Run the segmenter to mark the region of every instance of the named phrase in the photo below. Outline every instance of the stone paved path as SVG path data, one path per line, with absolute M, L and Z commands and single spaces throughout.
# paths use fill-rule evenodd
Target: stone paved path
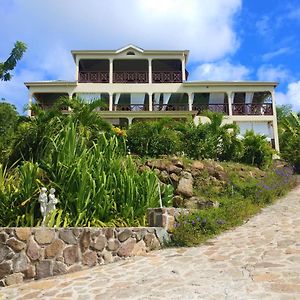
M 170 249 L 152 252 L 145 257 L 138 257 L 91 269 L 46 280 L 36 281 L 0 289 L 0 299 L 43 299 L 80 299 L 84 300 L 93 299 L 219 299 L 300 299 L 300 186 L 274 205 L 264 209 L 262 213 L 256 216 L 240 227 L 227 232 L 199 247 Z

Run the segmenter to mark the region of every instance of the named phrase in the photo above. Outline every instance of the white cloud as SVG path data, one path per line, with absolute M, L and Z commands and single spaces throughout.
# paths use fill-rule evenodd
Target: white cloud
M 232 64 L 227 61 L 220 61 L 213 63 L 205 63 L 200 65 L 193 70 L 190 75 L 189 80 L 203 80 L 226 81 L 237 81 L 246 80 L 251 71 L 246 67 L 242 65 L 238 64 Z
M 299 81 L 293 82 L 288 85 L 287 92 L 285 93 L 280 92 L 276 93 L 276 103 L 279 105 L 287 104 L 291 104 L 296 112 L 300 112 L 300 79 Z
M 234 17 L 240 11 L 242 0 L 188 0 L 153 0 L 63 0 L 10 0 L 9 4 L 1 7 L 0 12 L 1 25 L 0 30 L 0 40 L 6 42 L 1 44 L 1 57 L 8 55 L 15 41 L 20 40 L 27 44 L 28 49 L 22 60 L 17 67 L 18 73 L 11 83 L 2 83 L 0 97 L 7 96 L 20 107 L 27 101 L 27 95 L 24 91 L 23 81 L 31 81 L 26 75 L 28 71 L 36 80 L 53 79 L 67 79 L 71 80 L 75 78 L 75 71 L 73 59 L 69 50 L 76 49 L 116 49 L 131 43 L 146 49 L 190 49 L 190 62 L 219 60 L 235 52 L 240 45 L 234 27 Z
M 262 57 L 263 60 L 266 61 L 273 59 L 275 57 L 285 54 L 291 53 L 292 51 L 290 47 L 283 47 L 275 51 L 265 53 Z
M 285 82 L 290 79 L 291 79 L 290 71 L 282 66 L 275 66 L 275 67 L 271 65 L 263 65 L 258 69 L 257 74 L 257 76 L 258 80 L 263 81 L 274 81 Z

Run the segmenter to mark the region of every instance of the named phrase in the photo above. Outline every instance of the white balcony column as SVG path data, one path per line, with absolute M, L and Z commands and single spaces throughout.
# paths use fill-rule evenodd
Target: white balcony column
M 188 107 L 189 111 L 192 111 L 193 101 L 193 99 L 194 93 L 188 93 Z
M 31 110 L 32 112 L 31 108 L 32 104 L 32 100 L 33 94 L 31 93 L 29 93 L 28 106 L 27 114 L 30 118 L 31 116 Z
M 181 60 L 182 66 L 182 80 L 183 82 L 186 81 L 186 77 L 185 66 L 185 57 L 184 54 Z
M 69 99 L 70 100 L 72 100 L 73 97 L 73 93 L 68 93 Z M 71 107 L 68 106 L 68 111 L 72 111 Z
M 234 93 L 230 91 L 228 93 L 227 91 L 228 105 L 228 115 L 230 116 L 234 115 L 233 114 L 232 108 L 233 102 Z
M 273 131 L 275 143 L 275 150 L 279 152 L 280 151 L 279 146 L 278 130 L 277 121 L 277 117 L 275 101 L 275 91 L 273 90 L 269 92 L 271 92 L 272 100 L 273 119 Z
M 127 118 L 128 120 L 128 126 L 129 128 L 132 124 L 133 118 L 129 117 Z
M 109 111 L 113 111 L 113 94 L 111 93 L 109 93 Z
M 153 94 L 152 93 L 148 93 L 149 97 L 149 111 L 152 111 L 153 101 L 152 100 Z
M 149 65 L 148 71 L 149 69 L 148 75 L 149 79 L 148 77 L 149 84 L 152 84 L 152 59 L 148 59 L 148 67 Z
M 113 83 L 113 59 L 110 59 L 109 62 L 109 83 Z

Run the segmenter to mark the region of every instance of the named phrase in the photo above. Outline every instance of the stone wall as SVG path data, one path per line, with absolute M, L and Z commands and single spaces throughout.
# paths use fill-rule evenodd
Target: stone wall
M 16 284 L 28 279 L 38 279 L 56 275 L 78 271 L 84 268 L 108 263 L 131 256 L 142 255 L 151 250 L 160 249 L 163 244 L 169 240 L 169 236 L 166 230 L 162 228 L 142 228 L 137 228 L 0 228 L 0 286 Z

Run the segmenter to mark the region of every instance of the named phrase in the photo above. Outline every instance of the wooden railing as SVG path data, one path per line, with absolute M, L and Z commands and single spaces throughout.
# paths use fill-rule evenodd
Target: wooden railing
M 109 72 L 98 72 L 84 71 L 80 71 L 79 74 L 78 82 L 83 83 L 109 83 Z
M 148 72 L 129 71 L 125 71 L 127 72 L 114 72 L 113 75 L 113 82 L 116 83 L 147 83 L 149 82 L 148 77 Z
M 114 105 L 113 108 L 114 111 L 149 111 L 149 105 L 143 104 L 130 104 L 128 105 Z
M 153 111 L 188 111 L 189 109 L 188 104 L 153 104 Z
M 153 71 L 152 74 L 152 82 L 155 83 L 181 83 L 182 81 L 182 72 L 180 71 Z
M 273 109 L 272 104 L 269 103 L 253 104 L 236 103 L 232 105 L 232 111 L 233 115 L 273 115 Z
M 198 113 L 202 113 L 202 112 L 207 110 L 210 111 L 227 114 L 228 116 L 228 104 L 224 104 L 225 103 L 221 104 L 193 104 L 192 109 L 194 111 L 198 111 Z

